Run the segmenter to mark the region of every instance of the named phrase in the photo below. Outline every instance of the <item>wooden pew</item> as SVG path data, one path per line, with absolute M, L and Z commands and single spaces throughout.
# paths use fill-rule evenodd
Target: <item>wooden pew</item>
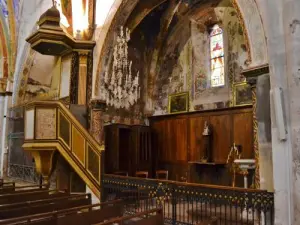
M 0 188 L 0 194 L 12 193 L 13 192 L 17 191 L 24 192 L 28 192 L 33 190 L 48 189 L 47 186 L 32 185 L 28 186 L 22 186 L 16 187 L 14 182 L 9 182 L 8 184 L 7 182 L 5 186 L 4 184 L 4 186 Z
M 12 224 L 41 225 L 66 225 L 70 224 L 79 225 L 89 225 L 98 223 L 106 220 L 111 218 L 120 217 L 123 215 L 123 202 L 120 200 L 113 201 L 97 204 L 78 207 L 58 211 L 40 214 L 22 217 L 0 221 L 0 225 Z
M 15 187 L 15 182 L 4 182 L 3 180 L 1 181 L 0 179 L 0 188 L 7 187 L 7 186 L 11 187 L 11 186 Z
M 91 194 L 82 194 L 80 195 L 73 195 L 47 199 L 17 203 L 0 206 L 0 219 L 5 219 L 25 216 L 30 215 L 43 213 L 55 211 L 65 209 L 72 208 L 85 205 L 91 205 Z
M 15 190 L 15 184 L 13 183 L 4 183 L 0 188 L 0 194 L 9 193 L 14 192 Z
M 42 199 L 47 199 L 55 197 L 64 196 L 68 195 L 69 194 L 65 192 L 61 192 L 54 190 L 40 189 L 27 192 L 29 191 L 24 192 L 18 191 L 12 193 L 0 195 L 0 205 L 16 203 L 18 202 L 31 201 Z
M 107 221 L 101 223 L 93 224 L 94 225 L 115 225 L 113 224 L 123 225 L 127 224 L 134 225 L 164 225 L 164 219 L 162 209 L 151 209 L 153 210 L 149 210 L 135 214 L 136 215 L 125 216 L 117 218 L 114 218 Z

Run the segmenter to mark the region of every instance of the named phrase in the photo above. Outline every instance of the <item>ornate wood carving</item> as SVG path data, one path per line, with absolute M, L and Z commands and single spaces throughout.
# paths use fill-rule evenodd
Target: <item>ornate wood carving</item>
M 78 82 L 79 64 L 79 57 L 78 52 L 73 52 L 72 55 L 71 64 L 71 68 L 70 89 L 70 103 L 72 104 L 76 104 L 78 100 L 78 95 L 77 91 L 78 87 Z
M 90 104 L 91 121 L 90 124 L 90 132 L 95 139 L 99 144 L 103 144 L 104 139 L 103 120 L 103 114 L 106 108 L 106 104 L 103 102 L 99 100 L 92 100 Z

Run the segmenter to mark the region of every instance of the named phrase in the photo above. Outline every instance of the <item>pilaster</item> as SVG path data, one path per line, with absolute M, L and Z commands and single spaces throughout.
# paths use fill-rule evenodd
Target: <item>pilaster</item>
M 91 121 L 90 132 L 95 139 L 100 145 L 104 144 L 104 138 L 103 115 L 106 109 L 106 104 L 104 101 L 96 99 L 93 99 L 91 102 Z
M 78 83 L 78 104 L 81 105 L 86 105 L 87 93 L 87 67 L 88 51 L 80 51 L 79 54 L 79 64 Z
M 265 185 L 260 185 L 265 182 L 264 176 L 270 176 L 266 174 L 262 171 L 261 166 L 261 165 L 265 163 L 261 160 L 261 152 L 262 152 L 259 139 L 260 132 L 258 131 L 264 129 L 260 127 L 262 123 L 259 123 L 259 119 L 258 118 L 261 112 L 261 106 L 257 104 L 259 103 L 258 98 L 264 98 L 267 96 L 258 96 L 258 94 L 257 90 L 260 85 L 259 79 L 261 79 L 259 77 L 269 73 L 269 67 L 268 65 L 264 65 L 259 67 L 250 68 L 241 72 L 246 77 L 247 81 L 247 82 L 251 87 L 252 94 L 253 116 L 253 139 L 254 157 L 256 162 L 255 177 L 254 181 L 255 187 L 255 188 L 259 189 L 262 188 L 266 189 Z M 266 102 L 265 101 L 265 106 L 266 108 L 270 108 L 270 104 Z

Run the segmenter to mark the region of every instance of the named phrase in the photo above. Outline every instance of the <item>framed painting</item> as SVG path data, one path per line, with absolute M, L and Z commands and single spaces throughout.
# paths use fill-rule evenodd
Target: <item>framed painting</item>
M 168 102 L 168 112 L 171 114 L 179 113 L 188 112 L 189 102 L 189 92 L 180 92 L 182 93 L 178 93 L 169 95 Z
M 245 82 L 242 83 L 240 83 L 234 84 L 233 96 L 233 100 L 234 106 L 252 105 L 252 93 L 251 86 Z

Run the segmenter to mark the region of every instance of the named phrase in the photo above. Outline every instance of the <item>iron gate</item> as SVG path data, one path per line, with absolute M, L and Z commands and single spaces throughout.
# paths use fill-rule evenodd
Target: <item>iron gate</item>
M 15 179 L 33 183 L 39 183 L 39 177 L 35 169 L 35 164 L 33 159 L 29 153 L 23 151 L 22 146 L 24 142 L 24 125 L 23 110 L 23 106 L 18 107 L 10 108 L 8 115 L 8 173 L 8 177 Z

